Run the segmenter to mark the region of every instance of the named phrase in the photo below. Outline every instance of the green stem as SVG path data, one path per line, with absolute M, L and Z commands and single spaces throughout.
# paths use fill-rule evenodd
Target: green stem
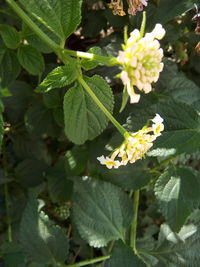
M 130 240 L 130 244 L 133 249 L 136 255 L 137 254 L 138 254 L 136 247 L 136 243 L 137 229 L 138 212 L 139 202 L 139 197 L 140 191 L 138 190 L 136 190 L 134 194 L 133 202 L 134 216 L 133 221 L 131 227 L 131 233 Z
M 119 64 L 119 63 L 115 57 L 112 57 L 102 56 L 91 53 L 79 51 L 75 51 L 67 49 L 63 49 L 63 51 L 62 53 L 66 54 L 71 56 L 84 58 L 93 60 L 98 61 L 98 62 L 103 64 L 106 65 L 110 66 Z
M 113 65 L 119 64 L 116 58 L 115 57 L 111 57 L 101 56 L 91 53 L 83 52 L 79 51 L 75 51 L 67 49 L 63 49 L 65 41 L 61 41 L 60 47 L 58 44 L 57 44 L 44 33 L 30 18 L 17 4 L 14 0 L 6 0 L 6 1 L 10 6 L 26 24 L 32 29 L 34 33 L 50 47 L 58 56 L 65 64 L 65 55 L 67 55 L 95 60 L 103 64 L 112 66 Z
M 52 48 L 52 50 L 58 54 L 61 47 L 52 40 L 41 30 L 40 29 L 30 18 L 16 3 L 14 0 L 6 0 L 6 1 L 10 6 L 18 15 L 33 31 L 34 33 L 38 35 L 39 38 L 45 42 L 48 46 Z
M 146 23 L 146 13 L 144 10 L 143 14 L 142 23 L 140 29 L 140 33 L 141 39 L 144 35 Z
M 110 255 L 107 255 L 103 256 L 87 260 L 72 264 L 68 265 L 61 265 L 59 266 L 66 267 L 78 267 L 82 266 L 91 265 L 91 264 L 106 260 L 110 258 L 112 256 Z
M 122 135 L 124 138 L 125 133 L 127 132 L 118 122 L 105 107 L 99 100 L 88 85 L 84 80 L 81 75 L 78 79 L 80 83 L 83 86 L 86 91 L 91 97 L 93 100 L 98 106 L 107 117 L 113 124 L 118 130 Z

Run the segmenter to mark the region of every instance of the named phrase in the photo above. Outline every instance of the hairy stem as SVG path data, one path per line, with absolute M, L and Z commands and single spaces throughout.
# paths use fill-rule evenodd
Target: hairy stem
M 131 227 L 130 244 L 133 249 L 136 255 L 137 254 L 138 254 L 136 247 L 136 243 L 137 229 L 138 212 L 139 202 L 139 197 L 140 191 L 138 190 L 137 189 L 134 193 L 133 204 L 134 214 L 133 221 Z
M 111 114 L 99 100 L 88 85 L 80 75 L 78 79 L 80 83 L 86 91 L 91 97 L 93 100 L 98 106 L 107 117 L 113 124 L 118 130 L 122 135 L 124 138 L 125 133 L 127 132 L 119 123 Z

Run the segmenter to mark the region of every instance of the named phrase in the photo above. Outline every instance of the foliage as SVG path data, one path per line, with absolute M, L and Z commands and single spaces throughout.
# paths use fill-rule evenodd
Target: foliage
M 200 170 L 199 166 L 200 152 L 200 57 L 195 49 L 200 37 L 194 33 L 196 25 L 191 21 L 195 13 L 194 0 L 149 0 L 145 9 L 147 22 L 144 32 L 151 32 L 156 23 L 161 23 L 167 33 L 160 43 L 164 53 L 164 68 L 157 82 L 152 84 L 153 90 L 147 94 L 140 92 L 141 96 L 138 103 L 130 104 L 127 92 L 119 78 L 124 66 L 117 61 L 118 51 L 122 50 L 121 46 L 135 28 L 139 29 L 144 18 L 139 10 L 134 16 L 128 13 L 128 1 L 124 1 L 124 16 L 114 15 L 109 7 L 110 0 L 18 0 L 0 0 L 0 206 L 0 266 L 12 267 L 85 266 L 91 265 L 102 267 L 162 266 L 171 267 L 180 266 L 199 267 L 200 214 L 199 210 L 200 198 Z M 135 132 L 150 124 L 156 113 L 164 119 L 164 129 L 146 155 L 135 163 L 110 169 L 101 165 L 97 158 L 104 154 L 115 153 L 122 143 L 128 140 L 127 134 Z

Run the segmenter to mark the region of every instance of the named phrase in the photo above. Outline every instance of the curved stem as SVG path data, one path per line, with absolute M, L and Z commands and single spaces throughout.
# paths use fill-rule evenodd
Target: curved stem
M 139 196 L 140 192 L 141 191 L 137 190 L 134 193 L 133 204 L 134 214 L 133 221 L 131 227 L 131 233 L 130 240 L 130 244 L 133 249 L 136 255 L 137 254 L 138 254 L 136 247 L 136 243 L 137 229 L 138 212 L 139 202 Z
M 59 49 L 60 51 L 60 46 L 57 44 L 44 33 L 30 18 L 19 6 L 14 0 L 6 0 L 6 1 L 10 6 L 18 15 L 33 31 L 34 33 L 38 35 L 38 37 L 42 40 L 50 47 L 51 47 L 54 52 L 58 53 Z
M 113 124 L 118 130 L 122 135 L 124 138 L 125 133 L 127 132 L 120 124 L 111 114 L 99 100 L 88 85 L 84 80 L 82 77 L 83 76 L 79 76 L 78 80 L 80 83 L 91 97 L 93 100 L 98 106 L 107 117 Z
M 65 43 L 62 39 L 60 46 L 57 44 L 44 33 L 30 18 L 19 6 L 14 0 L 6 0 L 6 1 L 10 6 L 18 15 L 33 31 L 33 32 L 53 50 L 63 62 L 65 61 L 65 57 L 63 56 L 67 55 L 95 60 L 103 64 L 111 66 L 114 65 L 119 64 L 116 58 L 114 57 L 110 57 L 102 56 L 91 53 L 70 50 L 68 49 L 64 49 L 64 43 Z

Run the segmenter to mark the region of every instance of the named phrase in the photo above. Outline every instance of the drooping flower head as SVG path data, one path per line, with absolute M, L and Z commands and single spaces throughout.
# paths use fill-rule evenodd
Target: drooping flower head
M 110 4 L 108 6 L 113 9 L 113 14 L 116 15 L 122 16 L 126 15 L 126 14 L 123 9 L 123 0 L 111 0 Z
M 165 36 L 165 31 L 161 24 L 156 24 L 155 29 L 150 33 L 146 33 L 142 38 L 140 31 L 136 29 L 131 33 L 129 38 L 123 46 L 123 51 L 119 51 L 117 61 L 122 65 L 123 69 L 120 75 L 120 77 L 130 97 L 131 103 L 136 103 L 140 100 L 140 95 L 135 93 L 134 86 L 138 88 L 141 91 L 148 93 L 152 90 L 152 83 L 157 81 L 160 73 L 163 69 L 163 63 L 161 62 L 163 57 L 163 51 L 160 47 L 159 39 L 160 40 Z
M 149 0 L 126 0 L 127 3 L 128 5 L 128 12 L 130 15 L 134 15 L 138 12 L 136 11 L 142 11 L 144 6 L 147 6 L 147 1 Z M 125 1 L 125 0 L 111 0 L 110 4 L 108 4 L 109 7 L 113 9 L 113 14 L 116 15 L 123 16 L 127 13 L 124 12 L 123 5 L 123 1 Z
M 147 1 L 149 0 L 128 0 L 128 6 L 129 4 L 128 13 L 130 13 L 128 14 L 135 15 L 137 11 L 141 11 L 143 10 L 143 6 L 147 6 Z
M 126 165 L 128 162 L 133 163 L 137 161 L 139 159 L 143 158 L 149 149 L 153 146 L 153 142 L 157 137 L 161 135 L 161 133 L 164 129 L 163 119 L 161 118 L 159 114 L 156 114 L 156 115 L 152 120 L 153 123 L 151 127 L 145 126 L 140 130 L 138 132 L 130 133 L 126 132 L 124 142 L 117 148 L 113 151 L 110 157 L 106 157 L 102 156 L 97 158 L 100 162 L 102 165 L 106 165 L 106 167 L 110 169 L 114 167 L 114 168 L 118 168 L 119 166 Z

